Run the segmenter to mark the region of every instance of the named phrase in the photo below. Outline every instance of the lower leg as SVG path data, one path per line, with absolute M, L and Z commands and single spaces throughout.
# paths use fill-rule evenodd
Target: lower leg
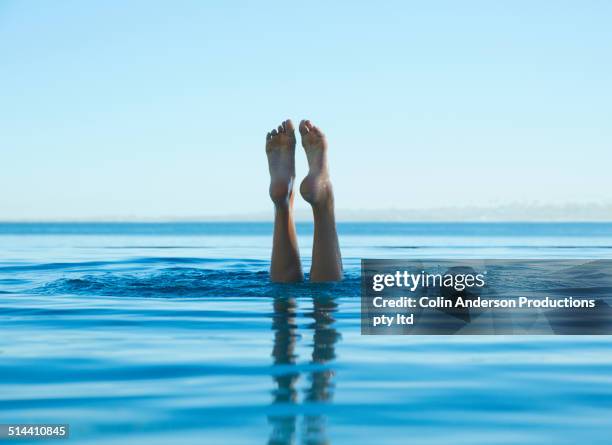
M 301 281 L 303 277 L 300 260 L 294 221 L 292 204 L 293 196 L 291 196 L 289 206 L 276 206 L 275 211 L 275 215 L 273 241 L 271 267 L 270 272 L 272 281 L 277 282 L 292 282 Z
M 300 132 L 302 136 L 302 143 L 307 155 L 309 166 L 309 172 L 301 185 L 300 190 L 304 199 L 310 203 L 313 209 L 314 225 L 314 236 L 310 280 L 315 282 L 332 281 L 339 281 L 343 277 L 341 256 L 336 228 L 334 206 L 334 197 L 327 164 L 327 142 L 322 132 L 308 121 L 302 121 L 300 125 Z
M 341 256 L 336 228 L 333 199 L 320 205 L 313 205 L 314 229 L 314 233 L 312 259 L 312 264 L 310 274 L 310 281 L 338 281 L 342 279 L 342 265 Z
M 288 120 L 267 135 L 266 144 L 266 150 L 271 178 L 270 195 L 275 207 L 275 215 L 272 254 L 270 274 L 273 282 L 290 282 L 301 281 L 303 277 L 293 216 L 293 186 L 295 175 L 295 138 L 292 123 Z

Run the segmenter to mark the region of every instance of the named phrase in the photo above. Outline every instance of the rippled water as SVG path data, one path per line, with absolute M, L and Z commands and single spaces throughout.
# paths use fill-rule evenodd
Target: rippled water
M 323 285 L 275 285 L 268 282 L 270 224 L 0 224 L 0 423 L 20 422 L 70 423 L 73 443 L 274 444 L 552 444 L 609 444 L 612 436 L 612 337 L 526 337 L 394 336 L 374 337 L 360 336 L 359 259 L 365 258 L 612 258 L 612 224 L 344 224 L 339 227 L 347 277 L 342 283 Z M 299 225 L 301 255 L 309 256 L 313 228 Z

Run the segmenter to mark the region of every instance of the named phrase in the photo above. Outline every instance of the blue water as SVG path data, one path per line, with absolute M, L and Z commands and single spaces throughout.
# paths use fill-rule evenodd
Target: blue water
M 612 337 L 541 336 L 537 337 L 387 336 L 360 336 L 359 260 L 365 258 L 612 258 L 612 224 L 341 224 L 339 228 L 347 278 L 341 283 L 329 285 L 273 285 L 267 280 L 272 226 L 266 223 L 162 224 L 0 224 L 0 423 L 21 422 L 70 423 L 72 443 L 131 444 L 436 444 L 609 444 L 612 436 Z M 307 270 L 313 227 L 304 223 L 298 227 L 301 251 Z

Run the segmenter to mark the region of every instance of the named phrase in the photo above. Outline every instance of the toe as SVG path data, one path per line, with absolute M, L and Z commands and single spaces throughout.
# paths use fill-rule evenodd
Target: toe
M 286 133 L 293 134 L 294 132 L 294 127 L 292 121 L 289 119 L 288 119 L 283 122 L 283 128 L 284 128 Z
M 305 127 L 309 130 L 307 131 L 311 131 L 313 128 L 313 126 L 310 120 L 305 120 Z
M 279 134 L 284 133 L 284 127 L 283 129 L 282 125 L 279 125 L 277 129 L 277 130 Z
M 307 127 L 306 126 L 306 121 L 302 119 L 299 125 L 299 130 L 301 135 L 306 135 L 308 132 L 309 131 Z
M 273 129 L 271 132 L 271 136 L 274 137 L 278 135 L 276 134 L 278 134 L 276 129 Z
M 266 141 L 265 145 L 266 153 L 268 153 L 270 152 L 272 148 L 271 141 L 271 134 L 269 131 L 266 136 Z

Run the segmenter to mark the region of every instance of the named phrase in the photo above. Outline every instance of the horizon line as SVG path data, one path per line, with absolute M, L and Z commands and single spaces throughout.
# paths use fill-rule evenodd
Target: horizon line
M 26 220 L 0 220 L 0 224 L 214 224 L 221 224 L 225 223 L 238 224 L 244 223 L 249 224 L 274 224 L 273 220 L 265 220 L 207 219 L 195 220 L 167 219 L 127 219 L 123 220 L 95 219 L 67 219 L 47 220 L 30 219 Z M 612 220 L 545 220 L 541 219 L 533 220 L 480 220 L 467 219 L 463 220 L 340 220 L 336 223 L 387 224 L 403 223 L 424 224 L 456 224 L 467 223 L 474 224 L 478 223 L 483 224 L 585 224 L 612 224 Z M 303 223 L 313 223 L 309 220 L 295 220 L 296 224 Z

